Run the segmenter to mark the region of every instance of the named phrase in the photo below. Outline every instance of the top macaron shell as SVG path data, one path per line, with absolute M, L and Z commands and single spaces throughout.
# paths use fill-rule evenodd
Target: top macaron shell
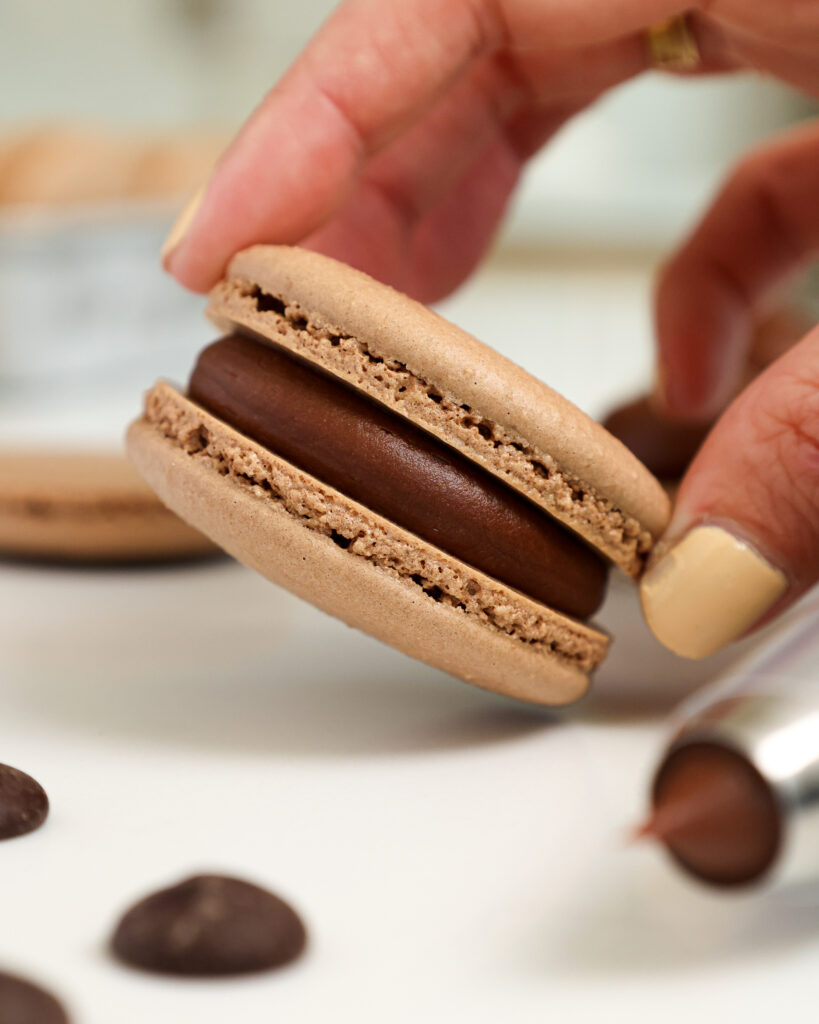
M 632 576 L 640 574 L 647 553 L 669 520 L 669 499 L 659 483 L 625 446 L 553 389 L 425 306 L 358 271 L 320 254 L 293 247 L 254 246 L 234 256 L 224 280 L 212 291 L 208 315 L 222 330 L 250 329 L 329 371 L 429 431 L 540 505 Z

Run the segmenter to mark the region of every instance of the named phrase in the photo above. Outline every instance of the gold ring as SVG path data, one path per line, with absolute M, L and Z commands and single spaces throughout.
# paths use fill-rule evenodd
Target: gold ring
M 685 14 L 656 24 L 647 29 L 646 34 L 651 66 L 657 69 L 671 71 L 692 71 L 700 64 L 700 54 L 696 39 Z

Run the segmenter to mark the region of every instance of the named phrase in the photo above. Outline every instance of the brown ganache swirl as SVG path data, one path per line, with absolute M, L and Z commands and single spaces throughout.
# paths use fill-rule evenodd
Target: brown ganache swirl
M 200 354 L 189 383 L 189 397 L 230 426 L 373 511 L 490 576 L 559 611 L 581 619 L 589 617 L 603 601 L 608 570 L 605 561 L 585 543 L 542 510 L 441 441 L 337 379 L 268 342 L 235 333 L 213 343 Z

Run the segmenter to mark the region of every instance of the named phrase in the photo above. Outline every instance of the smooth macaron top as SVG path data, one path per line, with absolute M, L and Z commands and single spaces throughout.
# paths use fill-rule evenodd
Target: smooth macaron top
M 58 450 L 6 452 L 0 455 L 0 507 L 11 507 L 15 502 L 34 511 L 80 504 L 83 510 L 93 506 L 161 509 L 154 493 L 124 457 L 117 453 L 98 451 L 77 453 Z
M 420 303 L 335 260 L 299 248 L 256 245 L 234 256 L 224 280 L 213 290 L 208 314 L 223 330 L 247 329 L 322 367 L 443 440 L 534 501 L 632 575 L 640 572 L 646 554 L 667 523 L 670 507 L 664 490 L 646 468 L 615 438 L 552 388 Z

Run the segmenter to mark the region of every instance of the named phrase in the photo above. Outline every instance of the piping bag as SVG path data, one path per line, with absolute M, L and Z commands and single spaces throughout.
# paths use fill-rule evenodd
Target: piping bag
M 783 887 L 801 883 L 819 883 L 819 590 L 813 591 L 760 645 L 716 680 L 684 702 L 672 717 L 672 736 L 652 781 L 650 816 L 635 836 L 659 840 L 682 869 L 707 884 L 727 888 L 755 885 Z

